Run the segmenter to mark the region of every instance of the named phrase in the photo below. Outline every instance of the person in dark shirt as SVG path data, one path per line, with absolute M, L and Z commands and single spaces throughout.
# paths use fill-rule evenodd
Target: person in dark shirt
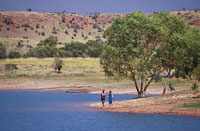
M 104 107 L 105 99 L 105 94 L 103 89 L 101 95 L 102 106 Z

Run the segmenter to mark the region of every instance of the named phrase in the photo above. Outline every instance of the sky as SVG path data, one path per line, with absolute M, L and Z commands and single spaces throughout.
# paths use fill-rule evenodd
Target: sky
M 96 12 L 98 12 L 102 14 L 105 13 L 120 13 L 124 14 L 129 13 L 136 11 L 141 11 L 145 13 L 149 13 L 163 11 L 177 11 L 183 10 L 184 7 L 186 9 L 184 10 L 200 9 L 200 0 L 0 0 L 0 11 L 26 11 L 26 9 L 30 8 L 35 12 L 45 11 L 46 12 L 61 12 L 65 10 L 66 12 L 71 13 L 75 13 L 85 15 Z

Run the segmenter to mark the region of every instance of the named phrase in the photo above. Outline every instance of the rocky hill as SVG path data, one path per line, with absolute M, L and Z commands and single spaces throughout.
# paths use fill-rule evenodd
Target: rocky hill
M 110 26 L 116 17 L 124 17 L 124 14 L 102 14 L 96 13 L 85 16 L 75 14 L 57 13 L 32 12 L 0 12 L 0 42 L 7 46 L 8 52 L 12 50 L 19 51 L 22 53 L 26 52 L 30 47 L 35 46 L 39 41 L 44 39 L 52 35 L 57 37 L 59 41 L 61 46 L 66 42 L 76 41 L 85 42 L 89 40 L 94 40 L 99 39 L 103 40 L 102 35 L 103 31 L 109 26 Z M 198 27 L 200 29 L 200 10 L 193 10 L 195 11 L 190 11 L 170 12 L 173 14 L 179 15 L 184 18 L 185 22 L 190 25 Z M 148 16 L 152 16 L 154 14 L 148 14 Z

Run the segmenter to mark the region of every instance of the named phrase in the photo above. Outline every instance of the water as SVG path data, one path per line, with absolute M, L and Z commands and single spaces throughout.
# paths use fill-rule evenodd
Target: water
M 100 100 L 100 94 L 72 94 L 66 93 L 62 91 L 44 91 L 22 90 L 5 90 L 0 92 L 0 131 L 69 131 L 73 130 L 77 131 L 81 130 L 82 131 L 98 131 L 103 130 L 108 131 L 112 130 L 117 131 L 156 131 L 187 131 L 200 130 L 200 117 L 180 116 L 159 115 L 143 114 L 114 113 L 108 112 L 103 112 L 93 108 L 89 108 L 88 105 L 92 103 L 96 102 Z M 129 99 L 135 97 L 132 95 L 114 95 L 115 100 Z

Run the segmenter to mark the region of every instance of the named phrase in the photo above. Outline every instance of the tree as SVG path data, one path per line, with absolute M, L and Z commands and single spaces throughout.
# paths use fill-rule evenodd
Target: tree
M 100 43 L 97 43 L 97 41 L 90 40 L 86 43 L 88 50 L 87 55 L 90 57 L 99 57 L 102 53 L 104 49 L 104 45 Z
M 28 8 L 27 11 L 30 12 L 33 10 L 30 8 Z
M 59 54 L 59 50 L 60 49 L 56 48 L 57 42 L 58 41 L 56 37 L 52 36 L 49 37 L 45 39 L 40 41 L 41 42 L 36 45 L 38 46 L 30 49 L 29 50 L 27 53 L 27 56 L 37 57 L 41 58 L 50 57 L 57 57 Z
M 57 69 L 59 74 L 61 70 L 63 65 L 63 60 L 59 59 L 60 58 L 55 58 L 54 61 L 54 65 L 53 63 L 54 67 L 56 73 L 56 71 Z
M 0 59 L 5 59 L 6 57 L 6 48 L 1 42 L 0 44 Z
M 144 82 L 148 77 L 152 78 L 149 81 L 151 82 L 156 75 L 160 73 L 162 67 L 161 62 L 157 57 L 156 51 L 157 52 L 160 40 L 161 32 L 157 25 L 157 21 L 151 18 L 148 18 L 144 13 L 140 12 L 133 12 L 135 13 L 128 14 L 123 18 L 116 18 L 111 27 L 107 28 L 103 35 L 107 39 L 108 43 L 101 57 L 101 64 L 103 67 L 105 72 L 108 76 L 121 77 L 126 77 L 130 78 L 134 81 L 137 92 L 139 97 L 143 97 L 145 93 L 146 89 L 150 83 L 148 82 L 144 87 Z M 137 79 L 140 80 L 140 87 L 139 87 Z
M 101 64 L 103 67 L 105 72 L 108 76 L 119 77 L 126 77 L 130 78 L 134 81 L 137 92 L 139 97 L 143 97 L 148 87 L 155 78 L 163 72 L 166 71 L 167 73 L 166 77 L 168 77 L 169 73 L 172 68 L 177 68 L 187 61 L 184 57 L 187 53 L 187 47 L 189 47 L 189 43 L 185 40 L 185 36 L 188 32 L 189 28 L 179 16 L 171 15 L 167 12 L 162 12 L 158 13 L 153 17 L 147 17 L 144 13 L 140 12 L 133 12 L 135 13 L 128 14 L 123 18 L 116 18 L 111 27 L 107 28 L 103 35 L 107 40 L 108 44 L 101 56 Z M 138 86 L 138 81 L 140 81 L 140 86 Z
M 194 28 L 192 28 L 185 24 L 184 20 L 179 16 L 175 15 L 170 15 L 169 12 L 159 12 L 161 13 L 157 13 L 154 17 L 155 20 L 159 21 L 159 24 L 162 30 L 163 30 L 162 43 L 159 48 L 159 56 L 162 62 L 162 66 L 167 68 L 165 70 L 166 74 L 165 79 L 165 85 L 163 89 L 163 94 L 167 93 L 166 92 L 168 78 L 170 77 L 171 72 L 172 68 L 174 70 L 177 77 L 187 78 L 185 77 L 189 75 L 190 79 L 194 68 L 197 67 L 197 60 L 200 56 L 199 51 L 200 53 L 200 43 L 199 39 L 200 35 L 198 30 Z
M 12 59 L 15 58 L 20 58 L 21 56 L 21 54 L 20 53 L 15 51 L 11 51 L 8 56 L 8 57 Z
M 47 38 L 43 40 L 41 40 L 39 44 L 36 45 L 38 46 L 45 46 L 52 47 L 56 47 L 58 41 L 57 38 L 51 35 L 52 36 L 50 36 Z

